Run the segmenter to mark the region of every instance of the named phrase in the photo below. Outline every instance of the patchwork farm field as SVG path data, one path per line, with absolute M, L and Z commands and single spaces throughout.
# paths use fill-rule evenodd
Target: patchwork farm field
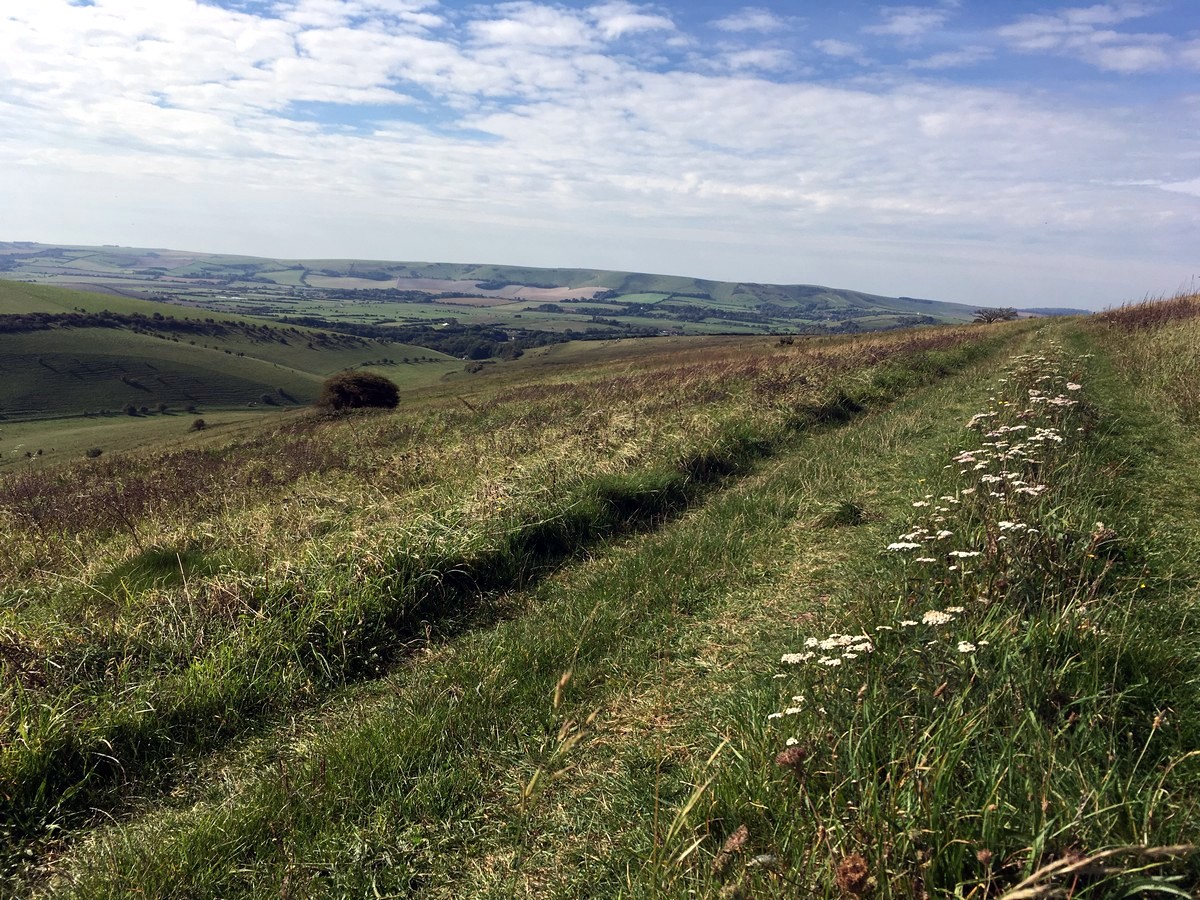
M 1037 321 L 795 341 L 731 337 L 599 342 L 536 349 L 514 363 L 383 411 L 242 421 L 183 445 L 0 473 L 0 882 L 8 896 L 658 896 L 1192 896 L 1200 883 L 1200 638 L 1196 637 L 1200 298 L 1186 297 L 1084 320 Z
M 970 322 L 975 310 L 971 306 L 915 298 L 889 297 L 815 285 L 778 285 L 713 281 L 678 276 L 582 269 L 544 269 L 498 265 L 366 260 L 281 260 L 152 249 L 0 243 L 0 276 L 25 282 L 74 287 L 240 315 L 313 317 L 370 327 L 420 324 L 438 318 L 460 324 L 507 328 L 540 327 L 552 332 L 599 336 L 644 336 L 662 333 L 836 333 L 924 324 Z

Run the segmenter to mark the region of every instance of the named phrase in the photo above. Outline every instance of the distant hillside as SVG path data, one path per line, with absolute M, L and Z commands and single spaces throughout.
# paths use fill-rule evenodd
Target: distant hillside
M 1082 309 L 1072 308 L 1046 307 L 1032 307 L 1022 309 L 1021 312 L 1043 316 L 1061 316 L 1084 315 L 1092 315 L 1091 311 Z
M 0 242 L 0 275 L 12 279 L 101 291 L 119 296 L 153 299 L 226 313 L 325 321 L 330 328 L 375 327 L 467 325 L 596 337 L 710 333 L 831 333 L 876 330 L 915 325 L 971 321 L 973 306 L 906 297 L 889 297 L 827 286 L 723 282 L 679 276 L 586 269 L 521 267 L 489 264 L 337 259 L 286 260 L 140 248 L 61 246 Z
M 154 302 L 78 292 L 55 287 L 0 281 L 0 419 L 11 421 L 81 416 L 150 415 L 166 411 L 304 405 L 314 400 L 325 376 L 353 366 L 375 368 L 400 383 L 434 379 L 462 364 L 434 350 L 324 330 L 173 307 Z

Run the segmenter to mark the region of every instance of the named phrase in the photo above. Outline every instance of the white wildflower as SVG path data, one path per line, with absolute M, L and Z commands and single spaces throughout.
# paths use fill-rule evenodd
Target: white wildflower
M 976 645 L 967 641 L 960 641 L 957 646 L 958 652 L 964 654 L 974 652 L 976 649 Z
M 791 665 L 797 665 L 812 659 L 816 654 L 812 652 L 806 652 L 802 653 L 790 653 L 784 654 L 781 658 L 781 663 Z
M 947 624 L 953 620 L 953 616 L 949 613 L 935 610 L 931 610 L 924 613 L 922 617 L 922 623 L 928 625 L 934 625 L 934 626 Z

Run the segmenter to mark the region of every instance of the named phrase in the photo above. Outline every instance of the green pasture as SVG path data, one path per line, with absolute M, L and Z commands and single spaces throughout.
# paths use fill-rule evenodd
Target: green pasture
M 460 368 L 461 362 L 436 351 L 412 345 L 332 335 L 318 329 L 284 327 L 262 332 L 262 320 L 179 307 L 166 308 L 173 318 L 207 321 L 213 331 L 202 333 L 156 331 L 153 315 L 164 309 L 163 304 L 0 281 L 0 309 L 5 313 L 99 311 L 146 315 L 143 333 L 116 327 L 57 328 L 0 334 L 0 415 L 9 420 L 70 417 L 133 406 L 156 411 L 160 403 L 175 411 L 191 407 L 230 409 L 261 405 L 293 406 L 314 401 L 324 377 L 347 368 L 367 368 L 381 372 L 406 390 L 436 383 L 442 376 Z
M 251 433 L 269 424 L 277 424 L 286 410 L 282 407 L 259 406 L 254 409 L 199 409 L 194 415 L 178 410 L 133 417 L 119 414 L 88 418 L 69 418 L 14 422 L 0 421 L 0 471 L 39 469 L 85 458 L 86 451 L 96 448 L 104 454 L 123 453 L 150 447 L 164 450 L 188 447 L 201 447 L 245 433 Z M 197 419 L 203 419 L 205 428 L 198 430 L 193 427 Z

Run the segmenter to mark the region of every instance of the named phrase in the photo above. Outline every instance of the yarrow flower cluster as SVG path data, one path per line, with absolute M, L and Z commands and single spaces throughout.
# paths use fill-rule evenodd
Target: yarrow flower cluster
M 974 667 L 989 642 L 977 635 L 961 634 L 971 619 L 967 608 L 976 609 L 1003 599 L 994 595 L 997 573 L 1037 551 L 1046 538 L 1036 523 L 1042 508 L 1038 501 L 1051 489 L 1048 483 L 1071 435 L 1080 431 L 1069 419 L 1083 385 L 1056 374 L 1057 362 L 1049 356 L 1018 357 L 1013 376 L 1000 379 L 1001 388 L 1010 399 L 989 398 L 990 408 L 972 415 L 966 425 L 977 445 L 957 451 L 945 469 L 958 472 L 959 487 L 937 496 L 928 493 L 910 503 L 923 519 L 886 546 L 886 551 L 904 559 L 908 596 L 947 596 L 971 590 L 972 604 L 927 608 L 916 618 L 904 618 L 872 628 L 884 647 L 883 660 L 892 659 L 892 649 L 928 654 L 931 648 L 944 648 L 943 666 L 958 658 L 957 665 Z M 791 666 L 810 664 L 831 671 L 877 651 L 876 640 L 865 634 L 833 634 L 825 638 L 808 637 L 802 651 L 782 654 L 781 663 Z M 771 719 L 800 714 L 798 696 L 795 703 Z M 873 666 L 866 670 L 868 681 L 881 670 Z M 866 682 L 859 689 L 859 698 L 867 688 Z

